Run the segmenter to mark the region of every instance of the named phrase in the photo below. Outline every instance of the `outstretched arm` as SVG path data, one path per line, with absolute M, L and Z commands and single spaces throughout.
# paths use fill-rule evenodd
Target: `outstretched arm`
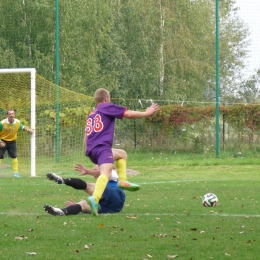
M 100 173 L 99 169 L 97 168 L 99 167 L 95 167 L 91 170 L 92 169 L 87 169 L 84 165 L 80 164 L 78 164 L 75 166 L 75 170 L 80 172 L 79 176 L 80 174 L 80 176 L 85 175 L 91 175 L 95 178 L 97 179 L 99 177 Z
M 147 108 L 145 112 L 130 110 L 126 110 L 124 114 L 124 117 L 127 118 L 134 118 L 147 117 L 152 115 L 157 111 L 159 110 L 159 105 L 157 104 L 152 104 L 151 106 Z
M 25 131 L 29 132 L 28 133 L 32 135 L 34 131 L 34 129 L 29 128 L 25 126 L 23 126 L 22 130 Z

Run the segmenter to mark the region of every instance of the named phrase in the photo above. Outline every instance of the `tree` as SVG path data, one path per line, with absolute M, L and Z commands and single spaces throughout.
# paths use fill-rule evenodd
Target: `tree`
M 242 82 L 239 87 L 238 92 L 238 97 L 241 99 L 246 103 L 259 102 L 260 92 L 259 85 L 260 87 L 260 68 L 257 72 L 256 70 L 256 74 L 252 75 L 247 79 L 242 81 Z
M 202 100 L 202 94 L 214 75 L 214 65 L 213 61 L 214 53 L 214 37 L 213 32 L 214 24 L 212 20 L 213 14 L 212 3 L 201 1 L 163 1 L 163 5 L 161 9 L 164 16 L 164 21 L 165 25 L 163 29 L 163 36 L 161 40 L 164 47 L 163 53 L 164 57 L 163 69 L 164 71 L 164 85 L 162 97 L 166 99 L 181 100 L 198 101 Z
M 242 77 L 242 71 L 245 65 L 244 62 L 246 55 L 247 57 L 248 52 L 247 48 L 249 44 L 248 37 L 249 35 L 247 26 L 244 23 L 237 15 L 238 8 L 234 7 L 234 1 L 226 0 L 221 2 L 220 9 L 220 14 L 221 18 L 220 23 L 220 69 L 221 83 L 220 92 L 221 98 L 224 103 L 237 98 L 237 94 Z
M 0 48 L 5 49 L 3 57 L 0 61 L 0 65 L 4 68 L 7 64 L 7 67 L 36 67 L 39 72 L 45 75 L 51 75 L 53 73 L 54 55 L 53 43 L 54 35 L 54 30 L 49 30 L 52 26 L 54 22 L 54 8 L 49 4 L 53 1 L 48 0 L 44 0 L 39 3 L 34 1 L 26 0 L 20 1 L 10 0 L 8 1 L 1 1 L 0 6 L 0 15 L 2 19 L 0 29 L 0 34 L 2 38 Z
M 107 87 L 114 98 L 145 99 L 203 102 L 211 101 L 215 88 L 215 0 L 184 0 L 180 1 L 164 0 L 147 0 L 143 1 L 131 0 L 126 1 L 120 0 L 109 1 L 103 0 L 96 1 L 84 0 L 59 0 L 60 44 L 60 85 L 84 94 L 93 95 L 94 90 L 99 87 Z M 5 67 L 37 67 L 37 72 L 50 81 L 55 81 L 55 3 L 50 0 L 44 0 L 40 2 L 29 0 L 18 1 L 10 0 L 0 2 L 0 14 L 2 18 L 0 29 L 0 51 L 1 55 L 0 66 Z M 220 4 L 220 61 L 221 95 L 222 99 L 233 94 L 238 86 L 233 84 L 238 77 L 246 55 L 247 35 L 246 27 L 237 17 L 233 0 L 222 0 Z

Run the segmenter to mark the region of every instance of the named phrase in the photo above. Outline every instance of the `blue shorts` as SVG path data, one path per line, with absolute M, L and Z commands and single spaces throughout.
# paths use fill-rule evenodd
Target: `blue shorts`
M 108 163 L 114 163 L 113 155 L 112 150 L 112 149 L 108 147 L 101 145 L 103 146 L 97 146 L 92 149 L 88 156 L 93 163 L 99 165 L 105 164 Z
M 117 187 L 111 187 L 107 186 L 102 196 L 103 196 L 101 200 L 100 198 L 99 205 L 99 209 L 98 213 L 102 214 L 103 213 L 111 213 L 120 212 L 122 209 L 124 205 L 125 201 L 125 196 L 126 198 L 124 191 L 120 189 Z

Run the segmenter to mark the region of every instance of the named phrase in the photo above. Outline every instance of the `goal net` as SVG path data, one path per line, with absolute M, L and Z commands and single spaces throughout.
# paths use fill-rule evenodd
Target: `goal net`
M 73 171 L 75 163 L 83 163 L 86 159 L 84 155 L 84 130 L 86 117 L 95 104 L 94 98 L 75 92 L 54 84 L 45 79 L 36 73 L 35 69 L 0 69 L 0 85 L 1 93 L 0 112 L 1 120 L 7 117 L 6 113 L 8 109 L 13 108 L 16 112 L 16 118 L 20 120 L 22 124 L 35 129 L 35 133 L 31 137 L 24 131 L 18 131 L 17 149 L 20 175 L 29 175 L 34 176 L 47 173 L 49 171 L 54 171 L 59 173 L 60 169 L 63 173 L 67 170 L 69 172 Z M 2 174 L 7 176 L 12 173 L 11 164 L 11 160 L 6 153 L 0 169 Z

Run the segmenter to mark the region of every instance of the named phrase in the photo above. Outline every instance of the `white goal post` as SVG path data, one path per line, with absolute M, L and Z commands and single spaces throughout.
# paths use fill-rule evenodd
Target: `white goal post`
M 31 136 L 31 152 L 30 156 L 31 162 L 31 170 L 30 168 L 31 173 L 31 177 L 35 177 L 36 175 L 36 140 L 35 136 L 36 132 L 36 86 L 36 69 L 34 68 L 16 68 L 14 69 L 0 69 L 0 74 L 19 73 L 30 73 L 30 77 L 31 87 L 30 85 L 31 91 L 31 124 L 30 128 L 34 129 L 34 133 Z

